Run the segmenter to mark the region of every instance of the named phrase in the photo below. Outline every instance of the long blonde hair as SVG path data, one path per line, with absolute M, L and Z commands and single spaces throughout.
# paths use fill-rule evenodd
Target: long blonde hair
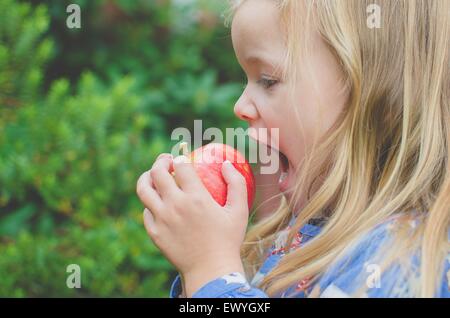
M 350 244 L 398 212 L 415 211 L 415 217 L 423 216 L 412 237 L 400 227 L 396 233 L 396 243 L 387 247 L 383 255 L 391 255 L 391 261 L 410 257 L 413 250 L 420 250 L 420 281 L 412 287 L 414 297 L 433 297 L 442 278 L 442 266 L 449 249 L 447 234 L 450 218 L 450 174 L 449 169 L 450 115 L 450 61 L 449 57 L 450 19 L 450 2 L 446 0 L 318 0 L 314 1 L 272 0 L 277 2 L 285 31 L 287 52 L 285 69 L 290 71 L 286 76 L 293 89 L 302 54 L 308 54 L 308 39 L 300 40 L 299 31 L 317 29 L 339 63 L 345 76 L 343 84 L 349 90 L 349 98 L 344 111 L 334 125 L 323 138 L 315 143 L 300 168 L 291 202 L 284 200 L 278 211 L 251 227 L 241 250 L 248 276 L 254 275 L 264 259 L 266 249 L 271 245 L 277 232 L 286 227 L 301 193 L 308 191 L 317 179 L 321 177 L 321 184 L 308 199 L 290 232 L 287 242 L 291 242 L 298 231 L 311 218 L 328 213 L 329 219 L 319 235 L 301 248 L 288 252 L 276 267 L 264 278 L 259 287 L 274 296 L 305 278 L 312 278 L 311 283 L 323 273 L 332 262 L 343 255 Z M 381 27 L 372 29 L 367 26 L 367 7 L 375 2 L 381 9 Z M 243 1 L 233 1 L 232 13 L 238 9 Z

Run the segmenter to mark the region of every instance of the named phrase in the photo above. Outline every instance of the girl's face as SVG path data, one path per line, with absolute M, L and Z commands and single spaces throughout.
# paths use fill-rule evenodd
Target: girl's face
M 280 190 L 289 196 L 289 190 L 294 185 L 295 173 L 305 155 L 306 151 L 314 138 L 320 138 L 333 124 L 344 107 L 346 96 L 342 89 L 342 75 L 337 62 L 319 35 L 313 34 L 311 43 L 314 54 L 306 61 L 299 60 L 298 72 L 294 94 L 294 104 L 289 97 L 288 84 L 282 80 L 283 65 L 286 54 L 285 35 L 280 23 L 280 13 L 275 0 L 246 0 L 235 14 L 231 28 L 233 46 L 238 60 L 246 74 L 248 82 L 246 87 L 236 104 L 234 109 L 235 113 L 239 118 L 248 122 L 251 137 L 265 143 L 264 137 L 256 133 L 261 128 L 265 128 L 270 133 L 271 128 L 279 128 L 279 144 L 275 147 L 280 152 L 281 164 L 281 173 L 279 183 Z M 302 65 L 309 65 L 314 72 L 316 83 L 316 90 L 312 82 L 302 70 Z M 302 30 L 298 30 L 298 39 L 302 39 Z M 295 107 L 300 117 L 298 122 Z

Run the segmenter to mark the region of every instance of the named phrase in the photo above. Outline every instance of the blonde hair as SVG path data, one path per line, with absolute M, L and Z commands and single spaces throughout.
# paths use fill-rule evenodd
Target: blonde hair
M 399 220 L 408 220 L 408 211 L 415 211 L 414 217 L 423 216 L 411 236 L 404 226 L 408 222 L 400 222 L 395 233 L 395 244 L 390 244 L 382 251 L 385 260 L 384 269 L 394 261 L 409 260 L 414 250 L 420 250 L 420 279 L 411 283 L 412 297 L 433 297 L 442 278 L 442 266 L 449 249 L 447 234 L 450 218 L 450 174 L 449 170 L 450 112 L 450 65 L 449 56 L 450 2 L 446 0 L 338 0 L 299 1 L 295 0 L 276 0 L 285 31 L 287 52 L 285 70 L 289 70 L 285 77 L 294 90 L 301 55 L 308 54 L 308 39 L 303 40 L 307 30 L 317 30 L 336 58 L 344 73 L 343 85 L 350 93 L 343 112 L 334 125 L 322 139 L 315 142 L 300 168 L 291 202 L 284 200 L 278 210 L 269 217 L 258 222 L 249 231 L 241 251 L 247 273 L 251 278 L 259 268 L 277 233 L 287 225 L 300 194 L 311 189 L 312 184 L 320 177 L 322 182 L 299 214 L 287 240 L 288 247 L 298 230 L 312 218 L 326 213 L 329 218 L 321 233 L 302 248 L 290 251 L 259 285 L 272 297 L 305 278 L 312 278 L 311 285 L 338 258 L 343 256 L 350 244 L 390 217 L 399 213 L 405 216 Z M 381 7 L 381 28 L 370 29 L 367 25 L 367 7 L 374 2 Z M 245 0 L 234 1 L 231 11 L 235 12 Z M 364 292 L 363 285 L 357 295 Z

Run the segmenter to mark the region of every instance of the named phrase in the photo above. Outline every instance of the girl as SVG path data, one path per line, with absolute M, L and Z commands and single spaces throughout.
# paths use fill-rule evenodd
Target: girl
M 449 297 L 450 259 L 449 250 L 450 190 L 449 150 L 450 146 L 450 2 L 446 0 L 377 0 L 375 7 L 372 0 L 245 0 L 233 2 L 231 32 L 237 59 L 248 77 L 248 84 L 233 109 L 239 118 L 248 122 L 250 128 L 279 128 L 279 152 L 283 166 L 279 184 L 283 199 L 279 209 L 253 226 L 245 237 L 248 215 L 244 180 L 230 163 L 223 164 L 223 174 L 228 186 L 228 202 L 223 208 L 213 201 L 185 157 L 172 158 L 166 154 L 161 154 L 151 169 L 143 174 L 138 181 L 137 192 L 145 206 L 144 223 L 150 237 L 180 272 L 172 287 L 171 296 L 206 297 Z M 167 171 L 173 162 L 175 178 Z

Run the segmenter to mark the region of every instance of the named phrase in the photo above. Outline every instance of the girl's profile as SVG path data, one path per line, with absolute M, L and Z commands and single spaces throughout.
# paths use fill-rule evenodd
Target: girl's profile
M 170 292 L 173 297 L 449 297 L 450 256 L 449 252 L 450 188 L 450 2 L 446 0 L 378 0 L 380 24 L 368 25 L 368 9 L 374 2 L 367 0 L 312 1 L 282 0 L 243 0 L 230 2 L 228 24 L 236 59 L 246 76 L 246 84 L 233 109 L 236 116 L 253 128 L 279 128 L 279 144 L 276 149 L 282 165 L 278 184 L 281 203 L 277 209 L 249 225 L 244 180 L 231 165 L 224 165 L 222 171 L 230 192 L 224 208 L 213 202 L 199 181 L 186 158 L 162 154 L 138 181 L 138 194 L 145 206 L 144 221 L 148 234 L 179 272 Z M 175 180 L 167 173 L 172 164 L 176 173 Z M 261 135 L 249 136 L 262 144 Z

